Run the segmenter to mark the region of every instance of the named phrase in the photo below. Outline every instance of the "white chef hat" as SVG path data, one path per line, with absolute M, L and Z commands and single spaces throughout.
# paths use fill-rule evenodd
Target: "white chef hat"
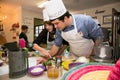
M 43 11 L 43 17 L 44 21 L 49 21 L 49 17 L 46 10 L 44 8 Z
M 67 12 L 67 11 L 62 1 L 63 0 L 51 0 L 46 4 L 44 5 L 46 10 L 47 10 L 48 15 L 50 20 L 56 19 L 57 18 L 61 16 Z

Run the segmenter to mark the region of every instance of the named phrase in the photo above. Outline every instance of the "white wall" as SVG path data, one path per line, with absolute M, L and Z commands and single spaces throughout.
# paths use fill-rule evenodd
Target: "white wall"
M 7 18 L 3 21 L 4 27 L 4 32 L 3 30 L 4 34 L 4 35 L 6 38 L 7 42 L 18 41 L 19 37 L 16 33 L 20 31 L 19 30 L 20 27 L 15 30 L 17 31 L 10 31 L 10 29 L 11 29 L 13 24 L 18 22 L 20 26 L 21 24 L 21 16 L 20 18 L 21 14 L 21 7 L 16 7 L 18 8 L 14 8 L 13 12 L 12 10 L 11 13 L 6 13 Z M 16 39 L 13 39 L 13 37 L 16 37 Z
M 111 15 L 112 13 L 112 8 L 114 8 L 118 11 L 120 12 L 120 3 L 114 3 L 116 4 L 105 5 L 103 6 L 90 9 L 88 9 L 80 11 L 72 12 L 74 14 L 79 14 L 77 13 L 89 15 L 93 17 L 96 16 L 97 16 L 97 18 L 102 26 L 103 27 L 111 27 L 111 24 L 103 24 L 103 16 L 106 15 Z M 97 10 L 100 11 L 105 10 L 105 12 L 103 13 L 95 14 L 96 9 Z
M 27 34 L 29 42 L 33 42 L 34 37 L 33 33 L 34 35 L 34 18 L 37 18 L 42 19 L 42 13 L 41 12 L 37 12 L 31 11 L 27 9 L 22 9 L 22 26 L 23 24 L 28 26 L 29 28 L 29 30 Z

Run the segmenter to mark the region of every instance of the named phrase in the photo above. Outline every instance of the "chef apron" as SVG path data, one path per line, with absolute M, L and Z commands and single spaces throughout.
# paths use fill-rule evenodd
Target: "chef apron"
M 47 50 L 50 50 L 51 46 L 54 44 L 54 40 L 50 42 L 49 39 L 49 31 L 47 34 Z
M 94 44 L 94 43 L 91 39 L 87 39 L 83 37 L 83 33 L 81 32 L 79 32 L 78 34 L 76 24 L 74 17 L 73 16 L 74 25 L 74 29 L 66 32 L 63 32 L 62 30 L 61 35 L 63 38 L 64 39 L 69 42 L 70 48 L 70 55 L 74 56 L 76 58 L 82 56 L 84 56 L 89 57 L 93 48 Z

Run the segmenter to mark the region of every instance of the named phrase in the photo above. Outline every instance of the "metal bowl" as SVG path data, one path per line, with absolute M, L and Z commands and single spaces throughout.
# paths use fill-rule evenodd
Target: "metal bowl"
M 28 73 L 34 76 L 37 76 L 43 73 L 45 69 L 45 67 L 43 66 L 33 66 L 28 69 Z M 36 69 L 38 69 L 40 70 L 32 71 Z

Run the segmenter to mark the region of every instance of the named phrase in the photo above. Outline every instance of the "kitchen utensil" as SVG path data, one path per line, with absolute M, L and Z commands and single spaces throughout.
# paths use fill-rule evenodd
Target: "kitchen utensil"
M 12 78 L 18 78 L 23 76 L 26 75 L 28 67 L 28 56 L 26 51 L 9 51 L 8 57 L 9 59 L 9 77 Z
M 112 47 L 108 45 L 101 44 L 101 45 L 94 47 L 94 51 L 95 57 L 97 57 L 103 59 L 112 59 L 113 55 L 112 50 L 113 52 L 113 47 Z

